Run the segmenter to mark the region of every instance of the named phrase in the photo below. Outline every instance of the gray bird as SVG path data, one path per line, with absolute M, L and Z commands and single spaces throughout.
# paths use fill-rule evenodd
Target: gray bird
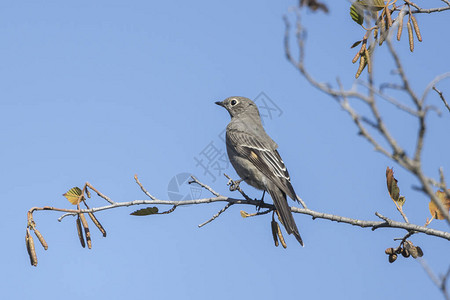
M 247 98 L 234 96 L 214 103 L 225 108 L 230 114 L 231 120 L 226 129 L 226 144 L 228 156 L 230 161 L 240 178 L 250 185 L 260 190 L 267 191 L 273 200 L 275 207 L 288 234 L 293 233 L 299 243 L 303 246 L 303 242 L 301 238 L 290 208 L 287 202 L 287 194 L 291 199 L 296 200 L 296 194 L 290 182 L 289 174 L 277 150 L 278 146 L 268 135 L 265 131 L 262 125 L 260 115 L 257 107 L 254 102 Z

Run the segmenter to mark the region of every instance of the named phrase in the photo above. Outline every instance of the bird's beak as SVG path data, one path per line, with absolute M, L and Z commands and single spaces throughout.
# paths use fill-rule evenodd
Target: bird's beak
M 220 106 L 224 107 L 224 103 L 222 101 L 218 101 L 216 102 L 215 103 L 215 104 Z

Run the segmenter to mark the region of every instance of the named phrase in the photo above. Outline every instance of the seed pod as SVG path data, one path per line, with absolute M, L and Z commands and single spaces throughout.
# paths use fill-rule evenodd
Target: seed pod
M 92 221 L 97 227 L 100 231 L 102 233 L 103 237 L 106 237 L 106 232 L 102 225 L 101 224 L 95 216 L 94 214 L 89 212 L 88 214 Z
M 421 248 L 418 246 L 416 246 L 417 251 L 418 253 L 418 257 L 422 257 L 423 256 L 423 252 Z
M 27 251 L 29 255 L 31 265 L 33 266 L 37 266 L 37 256 L 35 250 L 34 242 L 32 237 L 30 234 L 29 228 L 27 228 L 26 231 L 26 241 Z
M 403 17 L 399 19 L 399 22 L 397 36 L 397 40 L 400 41 L 402 33 L 403 23 Z
M 275 245 L 277 247 L 279 246 L 278 237 L 277 238 L 278 232 L 278 227 L 279 227 L 277 222 L 274 220 L 272 220 L 271 223 L 272 234 Z
M 366 56 L 361 56 L 360 58 L 360 62 L 359 67 L 356 74 L 355 73 L 355 78 L 358 78 L 362 72 L 365 66 L 366 66 L 365 57 Z
M 83 248 L 85 248 L 85 242 L 84 237 L 82 231 L 81 222 L 79 217 L 77 217 L 76 224 L 78 235 L 80 242 Z
M 92 246 L 91 243 L 90 233 L 87 221 L 83 213 L 80 213 L 79 216 L 82 224 L 84 228 L 86 239 L 87 244 L 89 249 L 91 249 Z
M 408 30 L 409 42 L 410 47 L 410 51 L 413 52 L 414 48 L 414 44 L 413 35 L 412 29 L 411 22 L 408 21 L 407 26 Z
M 39 240 L 44 249 L 46 250 L 48 249 L 48 245 L 40 232 L 35 228 L 34 227 L 34 232 L 37 237 Z
M 416 18 L 411 13 L 410 17 L 411 15 L 411 20 L 413 24 L 416 35 L 419 42 L 422 42 L 422 38 L 420 32 L 420 31 Z
M 390 255 L 389 256 L 389 262 L 392 263 L 397 259 L 397 255 L 396 254 L 392 254 Z
M 394 249 L 392 248 L 388 248 L 385 250 L 385 254 L 389 255 L 394 254 Z
M 403 257 L 408 258 L 410 255 L 409 251 L 405 248 L 403 248 L 402 253 L 401 253 Z

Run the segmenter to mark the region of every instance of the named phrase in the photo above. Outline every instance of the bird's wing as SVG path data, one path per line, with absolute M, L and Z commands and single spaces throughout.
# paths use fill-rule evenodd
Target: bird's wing
M 296 200 L 295 192 L 290 182 L 289 174 L 277 150 L 273 148 L 270 144 L 255 136 L 238 130 L 230 129 L 227 132 L 227 142 L 232 144 L 236 150 L 240 155 L 249 159 L 256 167 L 260 171 L 272 181 L 277 186 L 292 199 Z M 268 141 L 272 141 L 269 137 Z

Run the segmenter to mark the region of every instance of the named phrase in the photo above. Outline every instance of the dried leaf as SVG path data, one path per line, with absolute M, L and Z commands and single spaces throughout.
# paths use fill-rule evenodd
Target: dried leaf
M 271 223 L 271 227 L 273 239 L 276 247 L 278 247 L 279 246 L 278 237 L 277 238 L 278 232 L 278 227 L 279 227 L 278 223 L 274 220 L 272 220 Z
M 83 199 L 82 194 L 82 190 L 78 187 L 73 187 L 66 193 L 62 195 L 67 198 L 67 199 L 71 204 L 76 205 L 80 203 Z
M 405 202 L 405 198 L 402 196 L 400 196 L 400 192 L 399 188 L 397 184 L 398 181 L 394 178 L 393 173 L 393 169 L 387 167 L 386 172 L 386 179 L 388 191 L 391 198 L 394 202 L 396 202 L 399 207 L 403 206 Z
M 416 18 L 412 14 L 410 15 L 416 35 L 419 42 L 422 42 L 422 38 L 420 32 L 420 31 Z
M 360 25 L 362 25 L 364 20 L 364 13 L 362 7 L 357 3 L 359 2 L 356 2 L 352 4 L 350 8 L 350 15 L 352 19 L 353 20 Z
M 400 21 L 399 22 L 397 36 L 397 40 L 400 41 L 402 33 L 403 25 L 403 18 L 402 18 L 398 20 Z
M 157 214 L 159 210 L 158 209 L 157 207 L 148 207 L 146 208 L 137 210 L 129 214 L 131 215 L 140 216 L 144 216 L 148 215 Z
M 430 201 L 429 206 L 429 210 L 432 216 L 436 219 L 442 220 L 446 218 L 445 217 L 438 208 L 433 201 Z M 440 201 L 449 212 L 450 210 L 450 198 L 447 197 L 444 191 L 437 190 L 435 194 L 439 199 Z M 450 192 L 450 188 L 448 191 Z
M 408 21 L 407 25 L 409 41 L 410 49 L 411 52 L 415 51 L 414 50 L 414 44 L 412 28 L 411 23 Z
M 382 10 L 385 6 L 385 4 L 383 0 L 361 0 L 354 3 L 360 5 L 366 9 L 369 10 L 373 11 L 377 11 Z

